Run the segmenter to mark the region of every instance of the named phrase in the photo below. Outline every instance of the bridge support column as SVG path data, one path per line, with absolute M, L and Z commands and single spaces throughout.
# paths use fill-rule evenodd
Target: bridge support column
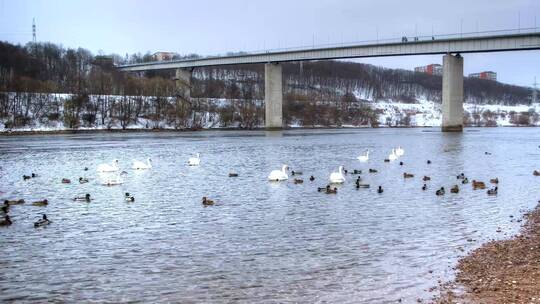
M 266 129 L 281 129 L 283 126 L 283 117 L 282 106 L 283 102 L 282 79 L 282 66 L 276 63 L 267 63 L 265 66 L 265 125 Z
M 443 57 L 443 74 L 442 97 L 442 132 L 463 132 L 463 63 L 463 59 L 459 54 L 455 55 L 448 54 Z
M 176 69 L 176 78 L 175 76 L 177 94 L 183 99 L 189 102 L 190 101 L 191 91 L 191 82 L 192 70 L 190 69 Z

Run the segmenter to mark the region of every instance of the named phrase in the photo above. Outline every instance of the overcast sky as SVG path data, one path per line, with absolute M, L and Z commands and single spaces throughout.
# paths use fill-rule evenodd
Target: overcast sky
M 411 36 L 508 29 L 540 27 L 540 0 L 420 0 L 269 0 L 193 0 L 189 1 L 157 0 L 0 0 L 0 40 L 24 44 L 32 39 L 31 27 L 32 17 L 36 19 L 38 41 L 48 41 L 61 44 L 67 47 L 83 47 L 95 52 L 116 53 L 120 54 L 161 50 L 208 55 L 244 50 L 249 51 L 317 44 L 336 43 Z M 540 83 L 540 51 L 523 51 L 519 52 L 480 54 L 465 54 L 465 74 L 485 70 L 497 71 L 500 82 L 531 86 L 536 75 Z M 411 69 L 415 66 L 442 62 L 442 56 L 409 56 L 400 57 L 360 59 L 354 60 L 392 68 Z

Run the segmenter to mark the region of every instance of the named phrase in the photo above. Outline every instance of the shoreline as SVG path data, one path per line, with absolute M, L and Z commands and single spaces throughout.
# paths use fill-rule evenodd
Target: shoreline
M 169 129 L 165 128 L 161 129 L 145 129 L 141 128 L 121 129 L 75 129 L 53 130 L 14 130 L 0 131 L 0 137 L 31 135 L 56 135 L 75 134 L 106 133 L 178 133 L 204 131 L 270 131 L 263 127 L 257 128 L 247 129 L 235 127 L 225 127 L 221 128 L 196 128 L 174 129 Z M 331 127 L 286 127 L 281 130 L 299 130 L 303 129 L 308 130 L 355 129 L 378 129 L 382 128 L 399 129 L 441 129 L 437 126 L 384 126 L 374 127 L 360 126 L 356 127 L 350 126 L 335 127 L 329 126 Z M 491 127 L 483 126 L 470 126 L 463 129 L 478 129 L 485 128 L 489 129 L 496 128 L 537 128 L 537 126 L 495 126 Z
M 441 295 L 434 298 L 433 303 L 441 304 L 454 303 L 540 303 L 540 203 L 533 210 L 524 214 L 523 219 L 525 223 L 518 234 L 509 239 L 487 242 L 459 260 L 456 268 L 457 272 L 454 280 L 441 286 Z

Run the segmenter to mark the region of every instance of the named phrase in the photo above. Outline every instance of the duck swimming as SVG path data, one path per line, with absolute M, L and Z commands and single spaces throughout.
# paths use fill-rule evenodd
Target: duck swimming
M 36 228 L 48 225 L 52 222 L 47 218 L 46 214 L 43 214 L 43 218 L 34 223 L 34 227 Z
M 130 193 L 126 192 L 125 195 L 125 201 L 130 202 L 134 202 L 135 200 L 134 196 L 130 195 Z
M 423 192 L 424 191 L 427 190 L 427 186 L 425 183 L 422 187 Z
M 451 193 L 459 193 L 459 189 L 458 185 L 454 185 L 450 190 Z
M 469 181 L 468 178 L 464 178 L 462 181 L 462 184 L 466 184 L 470 182 Z
M 399 164 L 401 166 L 403 166 L 404 164 L 401 160 Z
M 23 180 L 27 180 L 31 178 L 31 176 L 25 175 L 23 175 Z
M 495 179 L 490 179 L 490 183 L 497 184 L 499 183 L 499 179 L 497 178 L 493 178 Z
M 304 182 L 303 179 L 295 178 L 294 180 L 294 184 L 300 184 Z
M 31 204 L 34 206 L 46 206 L 48 205 L 48 201 L 49 200 L 46 199 L 42 200 L 36 201 Z
M 327 185 L 325 193 L 328 194 L 337 194 L 337 188 L 334 187 L 333 189 L 329 187 L 331 186 L 329 185 Z
M 71 180 L 67 178 L 62 178 L 61 182 L 64 184 L 68 184 L 71 183 Z
M 236 173 L 229 173 L 229 177 L 238 177 L 238 174 Z
M 441 187 L 440 189 L 436 191 L 436 195 L 439 196 L 441 196 L 445 194 L 445 190 L 444 187 Z
M 291 171 L 291 174 L 294 175 L 302 175 L 303 173 L 304 172 L 297 171 L 293 171 L 295 170 Z
M 455 177 L 458 179 L 465 179 L 465 177 L 464 173 L 462 173 L 458 175 Z
M 423 179 L 423 181 L 429 181 L 432 179 L 428 176 L 424 176 Z
M 313 175 L 311 176 L 310 176 L 309 180 L 312 181 L 316 180 L 315 179 Z
M 488 195 L 497 195 L 498 191 L 498 187 L 494 187 L 496 188 L 491 189 L 490 188 L 487 192 Z
M 431 161 L 429 160 L 427 160 L 427 164 L 431 164 Z
M 407 172 L 403 173 L 403 177 L 406 178 L 413 178 L 414 176 L 414 174 L 406 173 Z
M 369 173 L 376 173 L 379 172 L 375 169 L 369 169 Z
M 6 214 L 4 217 L 4 220 L 0 221 L 0 226 L 9 226 L 13 223 L 12 222 L 10 218 L 9 215 Z
M 377 192 L 380 194 L 382 194 L 384 190 L 383 190 L 382 186 L 379 186 Z
M 362 174 L 362 170 L 354 169 L 352 174 L 356 175 L 361 174 Z
M 473 179 L 472 184 L 474 190 L 479 189 L 485 189 L 486 187 L 484 182 L 474 180 Z
M 4 205 L 15 205 L 24 204 L 25 202 L 25 200 L 24 199 L 20 199 L 18 200 L 6 200 L 4 201 Z
M 214 205 L 214 201 L 210 200 L 205 197 L 203 197 L 202 200 L 202 205 L 206 207 L 208 206 L 212 206 Z
M 87 178 L 79 177 L 79 183 L 81 184 L 88 183 L 89 181 Z
M 534 176 L 540 176 L 540 171 L 536 170 L 534 170 L 533 173 Z
M 90 194 L 85 194 L 85 196 L 78 196 L 74 198 L 73 197 L 73 201 L 82 201 L 89 202 L 91 201 L 91 197 Z

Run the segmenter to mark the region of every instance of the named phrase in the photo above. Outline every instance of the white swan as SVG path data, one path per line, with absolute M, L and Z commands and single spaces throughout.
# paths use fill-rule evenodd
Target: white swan
M 268 180 L 273 181 L 283 181 L 288 179 L 288 175 L 287 173 L 288 167 L 287 165 L 283 165 L 281 170 L 272 170 L 268 177 Z
M 133 161 L 132 169 L 139 170 L 150 169 L 152 168 L 151 161 L 153 161 L 149 158 L 147 158 L 147 162 L 146 163 L 139 161 Z
M 340 166 L 338 170 L 338 172 L 332 172 L 329 177 L 330 183 L 336 184 L 337 183 L 344 183 L 345 181 L 345 177 L 343 173 L 343 166 Z
M 398 147 L 395 151 L 395 154 L 398 156 L 403 156 L 405 152 L 404 149 L 402 149 L 399 145 Z
M 392 149 L 392 151 L 390 155 L 388 157 L 389 160 L 392 161 L 396 160 L 399 157 L 396 154 L 396 153 L 395 149 Z
M 118 165 L 117 167 L 118 161 L 116 159 L 112 161 L 112 165 L 108 164 L 102 164 L 98 165 L 97 170 L 99 172 L 114 172 L 119 170 Z
M 198 166 L 200 163 L 200 154 L 198 153 L 197 152 L 196 157 L 193 157 L 189 158 L 188 163 L 189 166 Z
M 365 154 L 363 155 L 358 156 L 357 159 L 362 162 L 367 162 L 369 159 L 369 150 L 366 150 Z

